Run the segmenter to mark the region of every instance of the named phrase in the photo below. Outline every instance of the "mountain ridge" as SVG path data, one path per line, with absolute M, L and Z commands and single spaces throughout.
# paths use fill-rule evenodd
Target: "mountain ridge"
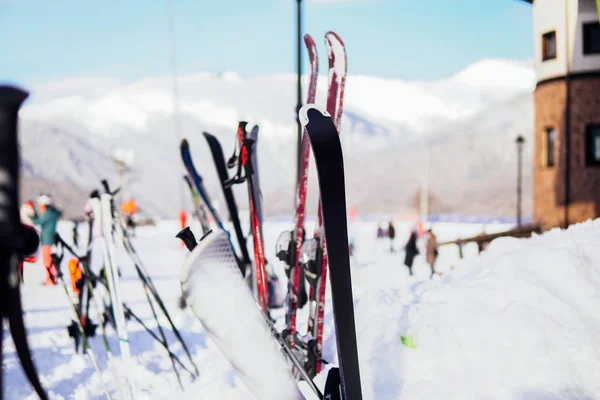
M 190 142 L 193 156 L 212 196 L 222 206 L 223 202 L 210 156 L 200 132 L 209 131 L 220 139 L 227 154 L 233 149 L 235 129 L 240 119 L 260 126 L 258 153 L 265 212 L 269 215 L 291 214 L 294 194 L 296 142 L 295 101 L 295 74 L 280 74 L 243 78 L 233 72 L 218 74 L 201 72 L 179 78 L 179 108 L 173 103 L 169 78 L 150 77 L 127 83 L 108 78 L 76 78 L 80 88 L 68 80 L 41 85 L 36 100 L 21 110 L 23 155 L 28 175 L 36 178 L 75 183 L 86 192 L 99 184 L 100 179 L 116 179 L 113 157 L 116 150 L 128 152 L 135 156 L 132 166 L 135 172 L 123 195 L 134 195 L 150 213 L 160 217 L 174 216 L 182 205 L 190 205 L 182 178 L 183 167 L 178 154 L 178 142 L 185 136 Z M 532 67 L 515 60 L 480 60 L 453 76 L 434 81 L 412 81 L 348 75 L 341 136 L 346 161 L 348 202 L 361 213 L 380 213 L 399 214 L 414 210 L 414 196 L 424 178 L 425 143 L 430 145 L 430 186 L 434 195 L 444 199 L 443 210 L 466 213 L 485 212 L 491 215 L 511 215 L 510 192 L 514 180 L 500 172 L 516 165 L 516 155 L 503 157 L 497 154 L 514 152 L 514 143 L 507 139 L 521 132 L 529 143 L 533 130 L 533 107 L 532 92 L 535 86 Z M 310 213 L 316 210 L 316 179 L 313 171 L 309 191 Z M 325 104 L 326 75 L 319 78 L 316 103 Z M 526 170 L 525 213 L 530 212 L 530 175 Z M 484 207 L 476 197 L 497 199 L 494 206 Z M 239 205 L 246 206 L 245 192 L 236 187 Z M 502 177 L 493 185 L 481 185 L 492 177 Z M 470 146 L 482 154 L 462 154 Z M 475 197 L 477 186 L 485 187 L 485 192 Z M 465 193 L 471 193 L 471 201 L 465 201 Z M 496 164 L 485 160 L 493 155 Z M 448 155 L 443 146 L 455 152 Z M 531 163 L 527 152 L 524 163 Z M 452 170 L 453 178 L 444 176 Z

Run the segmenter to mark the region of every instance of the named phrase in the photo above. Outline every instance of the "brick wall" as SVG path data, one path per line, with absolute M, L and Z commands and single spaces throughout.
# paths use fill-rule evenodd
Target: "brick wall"
M 566 84 L 564 80 L 555 80 L 539 84 L 534 94 L 535 108 L 534 163 L 533 168 L 534 190 L 534 219 L 543 223 L 546 228 L 564 225 L 565 151 L 564 123 L 566 98 L 565 88 Z M 600 76 L 571 77 L 570 146 L 570 163 L 569 224 L 600 216 L 600 167 L 585 167 L 585 128 L 587 123 L 600 123 Z M 556 130 L 555 163 L 553 167 L 545 166 L 546 153 L 545 132 L 547 127 L 552 127 Z

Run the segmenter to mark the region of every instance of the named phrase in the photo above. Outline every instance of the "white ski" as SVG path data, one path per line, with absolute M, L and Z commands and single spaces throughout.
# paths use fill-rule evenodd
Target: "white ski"
M 240 273 L 227 233 L 221 230 L 215 230 L 207 233 L 189 255 L 181 270 L 181 279 L 182 291 L 188 305 L 204 326 L 208 334 L 236 370 L 241 379 L 255 398 L 263 400 L 299 400 L 304 398 L 297 385 L 279 345 L 274 339 L 263 313 L 255 301 L 251 291 Z

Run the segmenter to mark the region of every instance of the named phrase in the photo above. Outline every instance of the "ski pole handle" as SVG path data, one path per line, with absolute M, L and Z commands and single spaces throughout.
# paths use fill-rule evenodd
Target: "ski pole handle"
M 183 241 L 186 246 L 186 247 L 190 252 L 197 246 L 197 242 L 194 234 L 189 227 L 186 227 L 180 231 L 176 236 L 178 238 Z
M 17 133 L 18 112 L 22 104 L 30 94 L 19 87 L 3 85 L 0 88 L 0 243 L 12 249 L 18 248 L 20 241 L 20 222 L 18 202 L 19 186 L 19 151 Z
M 107 180 L 105 179 L 104 179 L 100 181 L 105 191 L 105 193 L 111 194 L 109 185 Z

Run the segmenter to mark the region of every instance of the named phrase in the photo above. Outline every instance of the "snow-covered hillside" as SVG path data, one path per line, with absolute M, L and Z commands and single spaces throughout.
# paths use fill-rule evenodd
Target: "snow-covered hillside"
M 117 148 L 132 151 L 135 156 L 132 168 L 135 173 L 126 192 L 137 196 L 142 207 L 159 216 L 173 216 L 187 198 L 181 175 L 183 171 L 178 154 L 178 142 L 183 136 L 188 138 L 200 172 L 205 176 L 213 197 L 220 198 L 213 165 L 201 132 L 206 130 L 220 137 L 227 154 L 232 148 L 237 121 L 244 120 L 260 125 L 259 158 L 265 212 L 272 215 L 291 213 L 295 167 L 296 126 L 295 119 L 295 75 L 287 74 L 243 78 L 232 72 L 220 73 L 200 73 L 181 77 L 179 81 L 180 103 L 175 113 L 170 77 L 153 77 L 133 82 L 94 77 L 65 79 L 31 88 L 34 96 L 22 111 L 22 142 L 27 175 L 59 181 L 67 180 L 87 189 L 96 186 L 101 178 L 115 178 L 110 157 Z M 489 214 L 505 214 L 513 208 L 504 192 L 514 184 L 506 168 L 513 168 L 515 159 L 513 137 L 520 133 L 530 138 L 533 124 L 531 92 L 534 86 L 533 69 L 524 63 L 504 60 L 484 60 L 470 66 L 456 75 L 432 82 L 410 81 L 353 75 L 350 58 L 342 131 L 347 170 L 349 202 L 363 212 L 401 213 L 409 210 L 423 169 L 423 145 L 428 139 L 433 153 L 430 166 L 432 181 L 448 181 L 447 167 L 452 166 L 458 171 L 452 177 L 452 185 L 432 186 L 434 196 L 447 199 L 442 208 L 466 212 L 483 211 Z M 474 168 L 482 180 L 492 181 L 490 176 L 503 176 L 489 187 L 487 196 L 503 199 L 495 206 L 482 211 L 469 208 L 473 202 L 460 201 L 459 193 L 471 193 L 481 180 L 472 178 Z M 324 104 L 326 91 L 326 76 L 320 76 L 316 102 Z M 503 154 L 501 163 L 487 162 L 491 154 Z M 370 175 L 374 171 L 381 171 L 376 180 Z M 380 193 L 365 199 L 364 193 Z M 467 151 L 477 146 L 478 154 Z M 168 192 L 172 196 L 156 196 Z
M 437 270 L 444 274 L 429 281 L 429 269 L 420 254 L 415 261 L 415 276 L 409 278 L 402 251 L 390 253 L 388 240 L 376 240 L 376 222 L 351 222 L 349 229 L 356 245 L 356 253 L 351 262 L 362 385 L 365 399 L 389 400 L 408 399 L 580 400 L 600 398 L 599 308 L 600 304 L 600 219 L 527 239 L 499 238 L 478 258 L 475 244 L 465 246 L 465 260 L 459 261 L 456 246 L 441 247 Z M 181 393 L 166 352 L 134 321 L 128 322 L 133 364 L 120 367 L 121 375 L 128 375 L 138 388 L 137 399 L 207 398 L 214 399 L 252 399 L 247 389 L 189 309 L 179 310 L 177 305 L 180 294 L 179 271 L 187 253 L 172 236 L 180 229 L 175 221 L 163 221 L 156 227 L 141 228 L 133 242 L 191 351 L 200 371 L 199 380 L 191 382 L 188 373 L 181 373 L 186 393 Z M 87 357 L 75 354 L 66 328 L 72 316 L 63 288 L 42 286 L 42 265 L 26 265 L 23 291 L 25 318 L 37 368 L 53 399 L 103 399 L 101 379 L 107 382 L 113 394 L 118 397 L 100 336 L 91 339 L 103 374 L 96 374 Z M 134 269 L 123 250 L 118 247 L 117 256 L 121 270 L 124 301 L 156 332 L 156 327 Z M 4 338 L 5 359 L 3 367 L 6 399 L 35 399 L 23 373 L 8 333 Z M 435 224 L 433 230 L 441 241 L 501 230 L 507 226 Z M 334 365 L 338 361 L 329 289 L 326 295 L 324 338 L 324 357 Z M 281 231 L 292 226 L 290 222 L 265 224 L 266 254 L 285 285 L 285 272 L 274 256 L 276 239 Z M 411 226 L 397 223 L 396 249 L 404 244 Z M 109 326 L 108 335 L 115 357 L 119 354 L 115 331 Z M 298 313 L 299 331 L 306 331 L 307 308 Z M 70 225 L 64 222 L 60 228 L 66 238 L 70 238 Z M 172 350 L 186 363 L 183 349 L 177 345 Z M 411 340 L 415 347 L 407 347 L 402 343 L 401 336 Z M 315 379 L 322 388 L 326 370 Z M 283 311 L 275 312 L 279 325 L 284 320 Z M 169 344 L 176 342 L 172 332 L 167 331 Z

